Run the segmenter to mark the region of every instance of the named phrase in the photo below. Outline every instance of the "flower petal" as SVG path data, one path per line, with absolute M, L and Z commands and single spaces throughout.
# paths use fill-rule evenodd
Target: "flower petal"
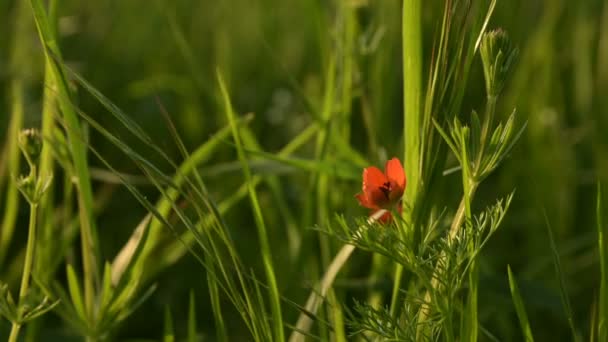
M 385 183 L 389 182 L 388 178 L 385 175 L 381 170 L 376 167 L 372 167 L 364 168 L 363 175 L 363 185 L 362 189 L 365 196 L 368 202 L 378 207 L 384 207 L 389 201 L 388 194 L 381 190 Z
M 376 204 L 371 203 L 367 196 L 363 193 L 360 193 L 355 196 L 359 202 L 360 205 L 367 208 L 372 209 L 378 209 L 378 206 L 374 205 Z
M 370 187 L 374 187 L 376 188 L 382 186 L 388 180 L 385 174 L 378 168 L 374 166 L 364 168 L 363 173 L 363 188 Z
M 398 158 L 392 158 L 386 162 L 385 169 L 386 176 L 390 181 L 394 182 L 401 191 L 405 190 L 406 182 L 406 177 L 405 172 L 401 163 Z

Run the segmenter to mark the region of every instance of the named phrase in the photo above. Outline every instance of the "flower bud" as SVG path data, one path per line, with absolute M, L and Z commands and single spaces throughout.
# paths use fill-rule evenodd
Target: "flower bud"
M 38 163 L 42 149 L 42 138 L 38 130 L 34 129 L 25 129 L 20 132 L 18 139 L 19 146 L 21 149 L 30 167 L 35 168 Z
M 502 90 L 506 81 L 508 75 L 517 58 L 518 52 L 517 48 L 513 47 L 507 33 L 501 29 L 497 29 L 484 34 L 480 44 L 480 50 L 483 66 L 487 93 L 488 97 L 497 97 Z
M 48 189 L 52 180 L 52 175 L 42 176 L 31 173 L 27 176 L 22 176 L 17 179 L 16 183 L 18 189 L 30 204 L 33 205 L 37 204 Z

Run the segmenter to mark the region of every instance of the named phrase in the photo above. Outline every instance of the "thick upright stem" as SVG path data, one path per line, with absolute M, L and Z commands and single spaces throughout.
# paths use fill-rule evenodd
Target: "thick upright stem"
M 408 184 L 405 195 L 405 201 L 409 206 L 410 210 L 403 211 L 406 221 L 410 223 L 413 228 L 417 225 L 412 220 L 416 205 L 419 188 L 421 159 L 420 146 L 423 138 L 421 128 L 423 113 L 421 109 L 422 79 L 422 53 L 421 0 L 404 0 L 402 10 L 402 49 L 403 67 L 404 135 L 405 155 L 404 162 L 408 180 Z M 393 318 L 398 314 L 399 292 L 403 270 L 403 266 L 396 263 L 390 311 Z
M 408 180 L 408 184 L 405 195 L 406 201 L 410 206 L 414 205 L 419 186 L 420 172 L 420 148 L 422 139 L 421 124 L 422 113 L 421 106 L 422 80 L 421 8 L 421 0 L 404 0 L 402 9 L 403 69 L 404 134 L 405 154 L 404 162 Z

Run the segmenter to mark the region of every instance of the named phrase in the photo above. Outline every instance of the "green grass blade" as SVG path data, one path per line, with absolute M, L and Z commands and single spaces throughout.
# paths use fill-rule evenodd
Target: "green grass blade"
M 547 216 L 546 212 L 543 212 L 544 216 L 550 243 L 556 275 L 558 279 L 559 283 L 560 296 L 562 302 L 563 308 L 565 312 L 572 335 L 573 341 L 578 341 L 578 336 L 576 332 L 571 304 L 568 295 L 566 288 L 565 281 L 558 250 L 554 239 L 553 234 L 549 220 Z
M 20 151 L 18 145 L 18 136 L 23 124 L 25 101 L 25 72 L 29 67 L 27 61 L 30 54 L 25 43 L 30 35 L 33 28 L 28 6 L 23 2 L 17 2 L 15 10 L 13 24 L 13 41 L 11 45 L 11 52 L 9 69 L 12 73 L 9 87 L 10 109 L 10 122 L 3 151 L 7 159 L 7 169 L 0 170 L 0 195 L 4 190 L 3 186 L 6 182 L 6 195 L 4 199 L 4 209 L 0 231 L 0 265 L 3 265 L 5 257 L 12 239 L 19 209 L 19 193 L 15 183 L 10 176 L 17 177 L 20 173 Z
M 165 306 L 164 315 L 163 342 L 174 342 L 175 340 L 173 321 L 169 305 Z
M 231 126 L 233 135 L 240 161 L 242 162 L 245 179 L 248 184 L 249 195 L 255 219 L 263 262 L 270 293 L 271 307 L 274 331 L 274 338 L 276 342 L 284 341 L 284 337 L 283 322 L 281 310 L 280 296 L 272 261 L 272 257 L 266 229 L 262 213 L 258 201 L 257 194 L 252 182 L 251 175 L 244 150 L 242 146 L 237 123 L 230 99 L 225 85 L 220 72 L 218 70 L 217 75 L 227 116 Z
M 188 323 L 188 331 L 187 342 L 197 342 L 197 328 L 196 309 L 196 305 L 195 294 L 191 290 L 189 300 Z
M 67 276 L 69 293 L 71 298 L 72 303 L 76 312 L 80 316 L 80 320 L 87 321 L 87 316 L 83 300 L 79 282 L 74 270 L 71 264 L 67 264 Z
M 252 155 L 256 155 L 285 164 L 292 167 L 309 172 L 318 172 L 336 177 L 345 180 L 351 180 L 353 181 L 360 180 L 361 174 L 361 169 L 357 166 L 347 164 L 338 162 L 332 162 L 321 160 L 314 160 L 292 157 L 287 157 L 266 152 L 249 150 L 245 149 L 244 151 Z
M 596 217 L 598 240 L 598 244 L 600 267 L 600 282 L 599 305 L 599 310 L 597 322 L 598 338 L 599 341 L 604 341 L 608 340 L 608 256 L 606 256 L 608 245 L 606 228 L 603 221 L 602 195 L 601 186 L 598 182 L 597 189 L 597 196 Z
M 79 210 L 84 277 L 84 284 L 85 304 L 88 315 L 92 316 L 94 307 L 94 286 L 99 277 L 98 263 L 100 259 L 99 246 L 96 227 L 93 218 L 93 194 L 87 158 L 87 146 L 81 142 L 78 136 L 82 131 L 77 115 L 72 106 L 69 88 L 59 65 L 51 58 L 51 54 L 61 61 L 61 56 L 58 44 L 53 34 L 53 28 L 48 19 L 42 0 L 30 0 L 40 40 L 43 46 L 46 61 L 56 82 L 58 99 L 59 104 L 66 127 L 75 174 L 77 182 Z
M 511 270 L 510 266 L 508 266 L 508 271 L 509 285 L 511 294 L 518 318 L 520 322 L 522 333 L 525 338 L 526 342 L 533 342 L 534 340 L 528 319 L 523 301 L 520 294 L 518 285 L 516 280 Z

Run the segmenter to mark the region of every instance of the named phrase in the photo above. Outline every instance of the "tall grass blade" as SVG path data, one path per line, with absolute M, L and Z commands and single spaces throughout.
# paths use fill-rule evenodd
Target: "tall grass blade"
M 608 246 L 607 229 L 604 224 L 603 217 L 604 213 L 603 210 L 601 185 L 598 182 L 597 189 L 596 220 L 597 227 L 600 268 L 600 285 L 598 318 L 597 320 L 598 324 L 597 328 L 599 341 L 604 341 L 608 340 L 608 259 L 607 252 Z
M 46 62 L 51 68 L 53 78 L 56 82 L 59 106 L 66 126 L 72 160 L 74 165 L 74 169 L 77 182 L 81 240 L 84 276 L 84 301 L 88 316 L 93 317 L 95 284 L 99 279 L 98 263 L 100 259 L 99 246 L 96 227 L 93 218 L 93 193 L 87 159 L 87 147 L 78 136 L 82 133 L 78 117 L 72 106 L 70 91 L 60 67 L 51 56 L 51 54 L 61 61 L 61 56 L 58 43 L 53 34 L 53 28 L 48 19 L 42 0 L 30 0 L 40 40 L 43 46 Z
M 197 342 L 197 329 L 196 306 L 195 294 L 191 290 L 189 300 L 188 323 L 188 331 L 187 342 Z
M 18 136 L 23 124 L 25 105 L 25 79 L 24 74 L 28 67 L 27 61 L 30 54 L 24 43 L 31 33 L 32 23 L 27 4 L 21 1 L 16 4 L 14 19 L 11 23 L 14 28 L 11 47 L 9 69 L 12 74 L 9 87 L 10 111 L 10 121 L 3 151 L 7 169 L 0 170 L 0 196 L 6 184 L 6 194 L 4 198 L 4 209 L 0 229 L 0 267 L 3 264 L 15 230 L 20 200 L 20 196 L 15 182 L 11 181 L 11 177 L 18 177 L 21 171 L 20 166 L 21 162 L 18 144 Z
M 562 303 L 568 322 L 572 335 L 573 341 L 579 341 L 578 336 L 576 332 L 571 304 L 568 295 L 565 283 L 565 281 L 558 250 L 554 239 L 552 229 L 549 220 L 545 211 L 543 211 L 545 221 L 550 242 L 550 243 L 556 275 L 558 279 L 559 285 L 560 295 Z
M 163 342 L 175 342 L 175 337 L 173 324 L 173 320 L 170 308 L 171 307 L 167 306 L 165 307 L 164 316 L 164 325 Z
M 508 266 L 508 274 L 510 291 L 522 331 L 522 333 L 526 341 L 527 342 L 532 342 L 534 341 L 532 333 L 526 312 L 525 307 L 518 288 L 517 282 L 511 270 L 510 266 Z
M 243 165 L 245 179 L 248 184 L 248 191 L 255 219 L 264 267 L 269 288 L 274 332 L 273 338 L 277 342 L 284 341 L 283 320 L 281 311 L 280 296 L 279 292 L 272 260 L 272 256 L 265 224 L 255 189 L 251 181 L 252 179 L 244 149 L 242 145 L 237 122 L 228 93 L 221 74 L 218 69 L 217 76 L 227 116 L 231 126 L 234 140 L 240 160 Z

